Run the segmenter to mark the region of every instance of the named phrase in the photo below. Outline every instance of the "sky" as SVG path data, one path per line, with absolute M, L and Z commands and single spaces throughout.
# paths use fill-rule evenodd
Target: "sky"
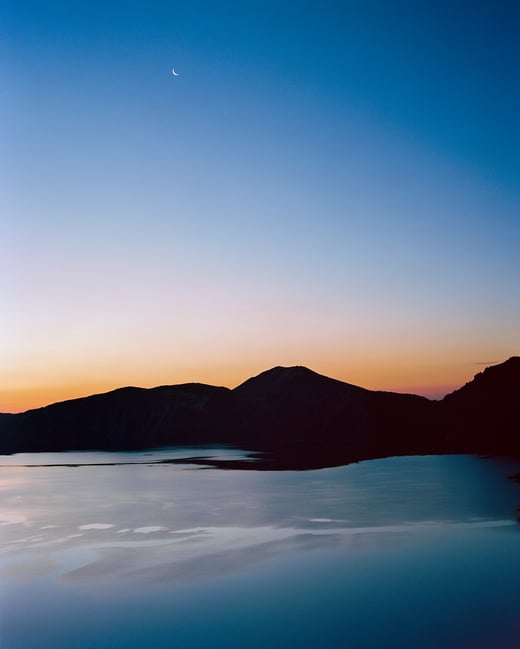
M 251 1 L 66 0 L 6 0 L 0 13 L 0 412 L 14 412 L 125 385 L 151 386 L 196 381 L 232 387 L 274 365 L 301 365 L 363 387 L 415 393 L 437 398 L 461 386 L 486 366 L 520 353 L 520 138 L 519 122 L 520 6 L 515 0 L 437 0 Z

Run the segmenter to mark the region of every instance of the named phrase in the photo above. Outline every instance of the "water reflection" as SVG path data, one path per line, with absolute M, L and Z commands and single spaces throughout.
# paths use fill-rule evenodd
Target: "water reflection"
M 328 647 L 345 647 L 348 636 L 356 648 L 364 646 L 363 633 L 375 643 L 374 620 L 384 629 L 394 599 L 409 606 L 397 613 L 403 627 L 399 640 L 366 646 L 412 648 L 429 646 L 420 635 L 434 623 L 423 620 L 421 610 L 428 596 L 439 617 L 446 602 L 464 596 L 479 629 L 467 647 L 478 648 L 486 626 L 494 631 L 494 649 L 507 649 L 496 643 L 520 629 L 509 613 L 519 592 L 520 548 L 515 510 L 519 499 L 519 486 L 505 479 L 520 468 L 514 461 L 456 457 L 394 458 L 317 471 L 299 472 L 272 472 L 200 470 L 196 466 L 152 463 L 168 454 L 165 450 L 136 463 L 124 453 L 121 464 L 108 466 L 97 453 L 90 456 L 90 465 L 71 469 L 69 456 L 63 466 L 20 466 L 20 456 L 1 469 L 0 566 L 2 570 L 0 646 L 4 649 L 42 647 L 99 649 L 108 646 L 138 647 L 136 629 L 120 644 L 123 599 L 133 607 L 156 647 L 171 647 L 166 638 L 178 628 L 181 608 L 184 616 L 176 646 L 209 646 L 197 629 L 196 611 L 218 592 L 232 610 L 221 610 L 222 620 L 205 621 L 225 646 L 323 646 L 320 634 L 328 634 Z M 100 600 L 112 613 L 112 626 L 106 621 L 106 642 L 88 628 L 82 642 L 60 639 L 46 623 L 35 623 L 39 639 L 27 637 L 20 611 L 33 615 L 43 606 L 51 620 L 57 603 L 83 629 L 90 609 Z M 243 615 L 255 626 L 257 617 L 244 610 L 245 602 L 233 595 L 243 589 L 265 594 L 257 614 L 280 635 L 280 619 L 273 603 L 286 613 L 296 643 L 279 645 L 279 636 L 257 628 L 258 637 L 242 644 L 229 632 L 229 616 Z M 449 606 L 433 626 L 457 627 Z M 437 637 L 438 647 L 461 649 L 465 643 Z M 409 633 L 404 629 L 412 613 L 425 625 Z M 320 633 L 307 627 L 302 615 L 321 620 Z M 163 601 L 169 602 L 176 616 L 157 617 Z M 354 608 L 353 619 L 337 606 L 336 598 Z M 178 452 L 177 458 L 190 457 L 190 449 Z M 460 632 L 469 633 L 467 625 L 459 620 Z M 217 450 L 222 454 L 238 454 L 233 449 Z M 47 464 L 57 464 L 60 458 L 49 457 Z

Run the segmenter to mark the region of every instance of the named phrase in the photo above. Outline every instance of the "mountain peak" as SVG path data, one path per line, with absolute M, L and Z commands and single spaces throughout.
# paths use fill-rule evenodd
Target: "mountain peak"
M 272 394 L 286 394 L 311 392 L 315 395 L 322 391 L 332 392 L 330 391 L 362 390 L 362 388 L 322 375 L 304 366 L 276 366 L 247 380 L 234 389 L 238 393 L 251 396 L 268 396 Z

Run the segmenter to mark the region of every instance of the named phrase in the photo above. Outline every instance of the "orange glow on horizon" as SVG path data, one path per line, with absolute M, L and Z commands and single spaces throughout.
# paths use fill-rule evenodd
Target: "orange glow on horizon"
M 386 366 L 362 365 L 350 363 L 348 369 L 338 367 L 336 363 L 323 363 L 275 362 L 263 367 L 254 367 L 249 362 L 247 367 L 241 365 L 229 366 L 225 371 L 216 367 L 206 368 L 181 368 L 174 372 L 160 371 L 155 373 L 140 370 L 133 373 L 114 372 L 109 380 L 97 381 L 90 377 L 83 380 L 76 378 L 66 383 L 61 381 L 40 382 L 32 387 L 18 386 L 0 389 L 0 413 L 15 413 L 41 407 L 58 402 L 106 392 L 128 385 L 147 388 L 163 385 L 172 385 L 193 382 L 197 382 L 233 388 L 250 378 L 276 365 L 304 365 L 321 374 L 368 389 L 415 394 L 434 399 L 440 399 L 446 394 L 461 387 L 484 368 L 468 364 L 453 367 L 445 366 L 431 367 L 403 366 L 399 368 Z

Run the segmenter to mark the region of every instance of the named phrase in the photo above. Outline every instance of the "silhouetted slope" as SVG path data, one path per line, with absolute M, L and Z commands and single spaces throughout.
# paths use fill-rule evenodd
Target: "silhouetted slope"
M 422 452 L 430 448 L 419 429 L 428 421 L 427 412 L 433 405 L 427 399 L 417 396 L 372 391 L 320 375 L 304 367 L 276 367 L 250 379 L 234 390 L 241 398 L 243 406 L 248 413 L 247 428 L 264 447 L 275 447 L 279 453 L 280 446 L 286 446 L 290 453 L 294 447 L 290 442 L 320 442 L 322 453 L 355 459 L 377 453 L 385 454 L 389 452 L 409 453 Z
M 341 397 L 348 393 L 368 392 L 368 390 L 319 374 L 303 366 L 285 367 L 277 366 L 249 379 L 234 389 L 235 393 L 248 397 L 269 398 L 276 396 L 284 397 L 295 396 L 299 398 L 322 396 L 332 397 L 336 396 Z
M 61 402 L 13 416 L 9 430 L 8 449 L 3 442 L 0 447 L 3 451 L 12 450 L 13 445 L 17 451 L 105 449 L 105 450 L 132 449 L 178 443 L 201 443 L 220 438 L 225 432 L 227 405 L 231 393 L 229 389 L 197 384 L 187 384 L 176 386 L 166 386 L 150 389 L 127 387 L 103 394 Z
M 463 387 L 446 396 L 440 404 L 440 416 L 446 427 L 445 446 L 456 451 L 464 451 L 469 449 L 477 453 L 503 453 L 520 454 L 520 357 L 512 357 L 506 362 L 486 368 Z
M 5 452 L 10 452 L 10 448 L 16 448 L 16 443 L 17 441 L 15 437 L 14 426 L 17 416 L 16 414 L 0 413 L 0 453 Z
M 437 402 L 413 395 L 371 391 L 318 374 L 304 367 L 276 367 L 248 380 L 233 390 L 199 384 L 187 384 L 149 389 L 129 387 L 98 395 L 63 402 L 15 415 L 0 415 L 0 452 L 93 449 L 120 450 L 179 444 L 233 443 L 244 448 L 271 451 L 284 468 L 333 465 L 366 458 L 409 454 L 454 452 L 520 454 L 519 426 L 520 358 L 514 357 L 502 364 L 488 368 L 465 386 Z
M 274 445 L 295 440 L 310 439 L 324 439 L 325 431 L 330 428 L 330 423 L 341 409 L 345 409 L 355 396 L 363 393 L 363 389 L 318 374 L 303 367 L 276 367 L 253 377 L 233 390 L 239 399 L 243 424 L 251 435 L 265 444 Z

